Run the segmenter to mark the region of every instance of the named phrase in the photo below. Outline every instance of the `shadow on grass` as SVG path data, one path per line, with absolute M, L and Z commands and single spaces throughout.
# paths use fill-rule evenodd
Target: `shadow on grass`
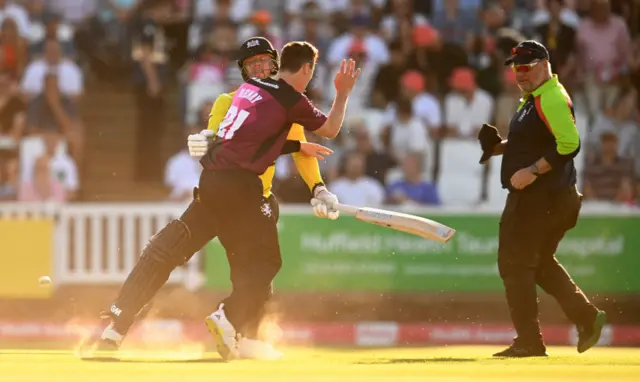
M 370 365 L 377 364 L 418 364 L 441 363 L 461 363 L 476 362 L 478 359 L 470 358 L 439 357 L 441 358 L 396 358 L 380 360 L 360 361 L 355 364 L 366 364 Z

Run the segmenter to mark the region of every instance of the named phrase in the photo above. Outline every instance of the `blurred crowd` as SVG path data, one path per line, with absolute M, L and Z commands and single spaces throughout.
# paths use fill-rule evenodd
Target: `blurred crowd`
M 19 2 L 0 0 L 0 201 L 16 200 L 28 202 L 52 201 L 59 202 L 74 200 L 79 189 L 78 164 L 82 162 L 83 148 L 83 130 L 77 105 L 83 93 L 83 75 L 74 42 L 73 20 L 65 19 L 42 1 L 34 0 Z M 52 4 L 61 5 L 64 1 L 54 0 Z
M 254 0 L 195 0 L 193 22 L 189 36 L 189 47 L 195 58 L 183 71 L 185 125 L 199 124 L 206 116 L 214 95 L 235 89 L 242 80 L 232 62 L 234 48 L 244 39 L 255 34 L 267 37 L 279 47 L 291 40 L 309 40 L 320 49 L 320 61 L 307 96 L 328 111 L 333 94 L 331 77 L 343 57 L 353 57 L 363 70 L 350 101 L 345 127 L 337 140 L 323 141 L 310 134 L 308 139 L 330 145 L 336 154 L 320 164 L 330 188 L 344 202 L 359 205 L 401 204 L 418 205 L 473 205 L 504 198 L 498 181 L 493 175 L 499 171 L 499 161 L 484 167 L 478 165 L 477 131 L 483 123 L 494 123 L 506 138 L 509 122 L 521 96 L 513 72 L 502 64 L 512 47 L 523 39 L 537 39 L 549 48 L 553 70 L 570 91 L 579 115 L 575 116 L 584 142 L 580 163 L 580 184 L 588 199 L 631 204 L 640 201 L 640 138 L 637 90 L 640 86 L 640 39 L 634 40 L 638 31 L 638 2 L 594 0 L 581 1 L 457 0 L 292 0 L 277 2 Z M 308 202 L 309 194 L 290 157 L 278 158 L 276 193 L 283 202 Z
M 640 34 L 640 5 L 638 1 L 592 0 L 25 0 L 19 1 L 0 0 L 0 150 L 0 198 L 13 200 L 56 199 L 72 200 L 80 186 L 77 173 L 83 157 L 83 128 L 77 104 L 83 93 L 83 75 L 99 67 L 132 66 L 138 116 L 139 158 L 135 166 L 138 179 L 160 177 L 157 158 L 165 125 L 167 108 L 179 109 L 185 134 L 204 129 L 212 103 L 220 93 L 234 90 L 243 82 L 235 62 L 237 45 L 250 36 L 268 37 L 278 49 L 291 40 L 308 40 L 319 48 L 320 60 L 307 94 L 321 109 L 328 110 L 333 96 L 332 76 L 343 57 L 353 57 L 363 70 L 351 98 L 343 131 L 336 140 L 326 141 L 309 134 L 308 139 L 330 146 L 335 153 L 320 164 L 325 180 L 343 202 L 359 205 L 474 205 L 501 200 L 504 195 L 496 178 L 499 160 L 480 167 L 476 133 L 483 123 L 493 123 L 506 138 L 509 122 L 521 96 L 513 72 L 502 64 L 512 47 L 523 39 L 537 39 L 549 48 L 553 70 L 572 95 L 583 143 L 578 162 L 580 185 L 588 199 L 640 205 Z M 199 175 L 199 166 L 183 149 L 167 162 L 163 178 L 173 200 L 187 201 Z M 307 203 L 310 196 L 289 155 L 277 160 L 275 191 L 282 203 Z M 167 92 L 178 92 L 179 105 L 167 104 Z M 176 25 L 184 25 L 184 37 L 176 40 Z M 184 56 L 184 60 L 174 60 L 176 54 Z

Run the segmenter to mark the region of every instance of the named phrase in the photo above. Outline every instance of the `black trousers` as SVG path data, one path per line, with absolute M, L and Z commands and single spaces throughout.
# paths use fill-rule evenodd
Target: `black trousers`
M 232 293 L 224 302 L 227 314 L 238 331 L 248 338 L 257 338 L 259 325 L 263 317 L 265 304 L 272 292 L 272 281 L 281 265 L 276 226 L 279 215 L 279 205 L 273 194 L 268 198 L 263 198 L 262 185 L 257 175 L 242 173 L 227 173 L 219 176 L 205 174 L 201 179 L 200 189 L 194 189 L 194 199 L 179 219 L 171 222 L 151 238 L 141 257 L 123 285 L 108 314 L 113 316 L 116 330 L 123 334 L 127 333 L 136 318 L 144 315 L 144 307 L 164 284 L 173 270 L 189 261 L 194 254 L 210 241 L 218 236 L 225 247 L 231 271 Z
M 277 204 L 269 201 L 263 197 L 263 185 L 258 176 L 253 173 L 242 171 L 227 171 L 215 172 L 204 170 L 200 180 L 200 206 L 209 219 L 208 224 L 215 228 L 216 233 L 227 254 L 230 267 L 232 290 L 230 296 L 223 300 L 225 314 L 236 330 L 246 336 L 255 338 L 257 327 L 264 313 L 266 304 L 272 296 L 274 279 L 282 265 L 277 229 L 278 211 Z
M 526 344 L 539 345 L 542 341 L 538 320 L 536 284 L 557 300 L 567 317 L 576 325 L 586 325 L 592 323 L 597 311 L 556 258 L 555 253 L 559 244 L 566 232 L 576 225 L 581 207 L 582 197 L 575 187 L 559 190 L 526 190 L 509 194 L 500 222 L 498 260 L 499 272 L 504 284 L 512 321 L 518 336 L 516 340 Z

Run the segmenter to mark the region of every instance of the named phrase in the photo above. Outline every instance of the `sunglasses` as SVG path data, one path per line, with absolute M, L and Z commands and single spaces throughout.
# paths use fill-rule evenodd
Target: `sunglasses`
M 517 65 L 515 64 L 511 67 L 513 71 L 513 72 L 520 73 L 528 73 L 541 61 L 537 60 L 533 62 L 528 64 L 521 64 Z

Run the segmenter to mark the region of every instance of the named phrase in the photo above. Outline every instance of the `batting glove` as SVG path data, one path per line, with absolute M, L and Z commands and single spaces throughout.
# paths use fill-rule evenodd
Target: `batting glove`
M 314 195 L 311 200 L 311 204 L 313 208 L 314 214 L 317 217 L 323 218 L 327 218 L 331 220 L 336 220 L 339 216 L 339 211 L 333 206 L 339 202 L 337 196 L 329 191 L 325 186 L 316 186 L 313 193 Z
M 197 134 L 192 134 L 188 136 L 188 149 L 190 156 L 198 158 L 204 156 L 212 142 L 214 134 L 213 130 L 204 130 Z

